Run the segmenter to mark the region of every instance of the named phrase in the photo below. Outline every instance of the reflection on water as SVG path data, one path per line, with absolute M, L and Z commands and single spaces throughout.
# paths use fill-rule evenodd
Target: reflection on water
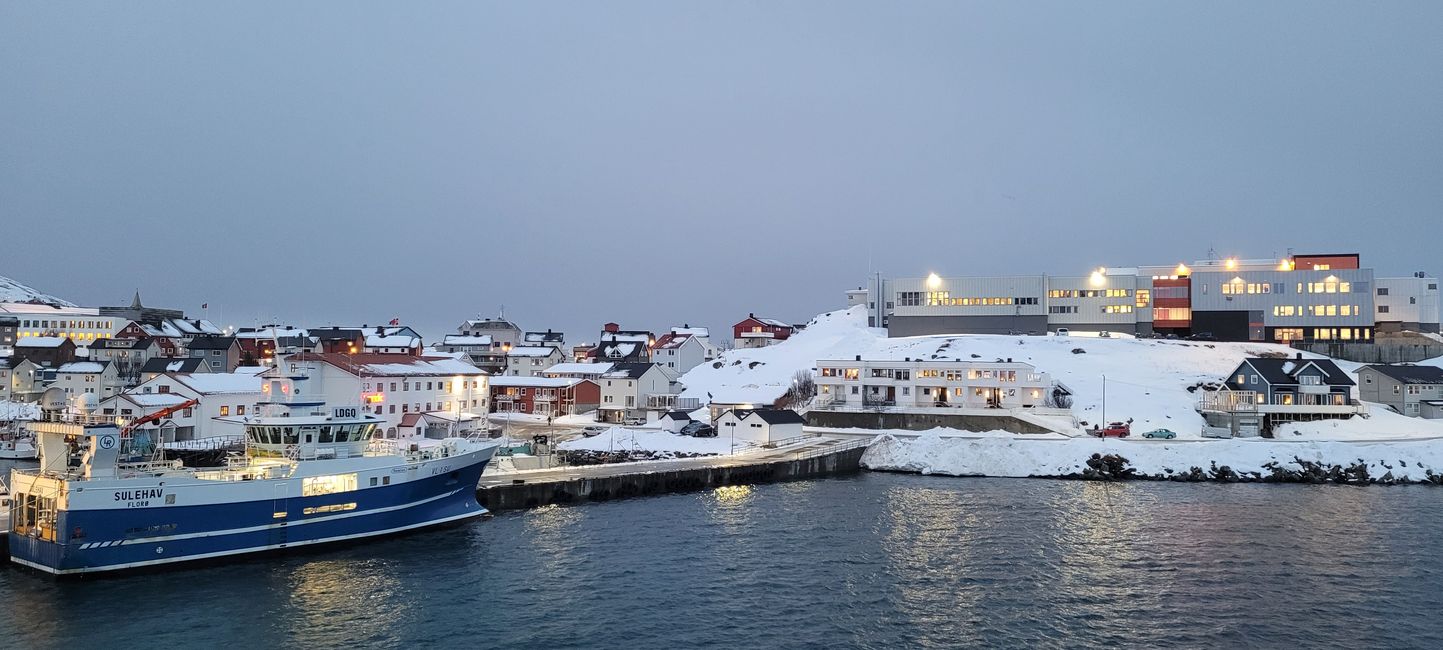
M 325 551 L 186 571 L 59 584 L 18 570 L 0 570 L 0 611 L 8 633 L 2 645 L 21 647 L 499 647 L 552 648 L 799 647 L 1439 647 L 1443 634 L 1440 538 L 1443 490 L 1418 487 L 1369 488 L 1151 483 L 1111 484 L 866 474 L 852 478 L 745 487 L 504 514 L 469 525 Z

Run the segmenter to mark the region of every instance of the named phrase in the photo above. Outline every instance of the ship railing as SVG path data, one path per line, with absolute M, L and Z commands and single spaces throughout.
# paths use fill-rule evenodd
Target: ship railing
M 156 461 L 132 463 L 127 463 L 117 466 L 117 472 L 121 478 L 127 478 L 145 475 L 156 476 L 184 471 L 183 461 L 175 461 Z

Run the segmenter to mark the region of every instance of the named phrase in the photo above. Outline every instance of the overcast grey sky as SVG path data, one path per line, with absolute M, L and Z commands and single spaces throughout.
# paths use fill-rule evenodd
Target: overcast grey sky
M 195 310 L 205 301 L 231 325 L 263 319 L 373 323 L 398 316 L 434 337 L 467 316 L 505 309 L 525 329 L 564 328 L 570 340 L 592 339 L 604 320 L 655 330 L 684 322 L 722 328 L 751 312 L 799 322 L 833 306 L 873 268 L 889 275 L 1071 273 L 1095 267 L 1201 259 L 1209 249 L 1255 258 L 1297 251 L 1358 251 L 1382 273 L 1443 272 L 1438 223 L 1443 207 L 1443 2 L 826 2 L 482 2 L 6 3 L 0 6 L 0 219 L 6 239 L 0 273 L 82 304 L 125 302 L 138 285 L 149 303 Z

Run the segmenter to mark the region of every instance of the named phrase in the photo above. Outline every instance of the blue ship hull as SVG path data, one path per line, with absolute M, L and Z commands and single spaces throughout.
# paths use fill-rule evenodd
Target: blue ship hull
M 209 505 L 60 511 L 56 529 L 68 538 L 54 541 L 9 532 L 12 561 L 57 575 L 144 568 L 392 534 L 477 517 L 487 512 L 475 499 L 476 485 L 490 455 L 486 454 L 481 462 L 439 475 L 378 487 L 371 487 L 321 496 L 269 499 Z

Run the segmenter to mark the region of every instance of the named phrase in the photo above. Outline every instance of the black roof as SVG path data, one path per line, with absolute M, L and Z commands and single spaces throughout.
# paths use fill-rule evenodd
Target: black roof
M 1443 368 L 1431 366 L 1397 365 L 1369 365 L 1363 367 L 1372 370 L 1405 384 L 1443 384 Z
M 661 418 L 670 418 L 680 420 L 691 420 L 690 414 L 685 411 L 671 411 L 664 414 Z
M 1334 386 L 1351 386 L 1356 384 L 1330 359 L 1266 358 L 1258 357 L 1246 359 L 1245 363 L 1251 365 L 1264 379 L 1269 385 L 1291 385 L 1298 384 L 1296 374 L 1310 364 L 1318 367 L 1325 375 L 1323 383 Z
M 806 424 L 805 419 L 795 411 L 787 409 L 756 409 L 750 413 L 759 417 L 769 424 Z
M 602 376 L 605 378 L 611 378 L 620 377 L 634 379 L 641 377 L 657 364 L 647 362 L 622 362 L 613 364 L 613 368 Z
M 177 372 L 187 373 L 194 372 L 205 364 L 205 359 L 198 357 L 173 358 L 161 357 L 155 357 L 146 361 L 141 370 L 142 373 L 154 373 Z M 171 370 L 170 365 L 179 363 L 176 370 Z
M 207 349 L 205 350 L 217 349 L 221 350 L 231 348 L 236 342 L 235 337 L 227 336 L 203 335 L 194 338 L 186 345 L 187 349 L 195 350 L 198 349 Z

